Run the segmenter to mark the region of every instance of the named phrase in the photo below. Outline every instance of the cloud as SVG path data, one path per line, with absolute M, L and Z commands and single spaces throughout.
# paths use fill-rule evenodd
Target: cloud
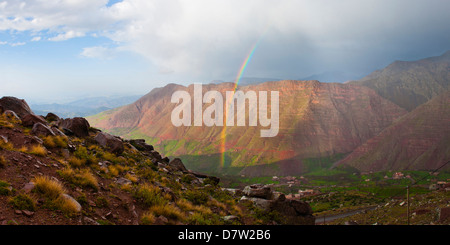
M 18 42 L 14 43 L 11 43 L 10 46 L 14 47 L 18 46 L 22 46 L 26 44 L 25 42 Z
M 41 40 L 42 38 L 39 36 L 35 36 L 37 37 L 33 37 L 31 40 L 32 42 L 36 42 Z
M 101 46 L 97 46 L 93 47 L 89 47 L 83 48 L 83 50 L 80 55 L 87 58 L 107 59 L 112 59 L 114 56 L 116 52 L 116 50 L 109 48 L 108 48 Z
M 146 58 L 162 74 L 176 74 L 187 79 L 218 79 L 234 77 L 248 54 L 257 41 L 261 41 L 247 69 L 252 76 L 294 77 L 329 70 L 357 70 L 378 68 L 389 60 L 402 58 L 410 59 L 428 56 L 430 52 L 436 54 L 449 47 L 450 19 L 450 3 L 446 0 L 434 0 L 430 2 L 421 0 L 344 0 L 340 1 L 328 0 L 213 0 L 164 0 L 124 0 L 111 5 L 107 0 L 97 0 L 61 1 L 57 0 L 39 1 L 27 1 L 8 0 L 0 2 L 0 30 L 29 31 L 51 41 L 63 41 L 79 37 L 105 37 L 122 50 L 136 53 Z M 106 46 L 87 47 L 80 51 L 82 57 L 111 59 L 117 49 L 106 48 Z
M 60 34 L 57 35 L 57 36 L 49 38 L 48 40 L 51 41 L 63 41 L 77 37 L 81 37 L 85 36 L 85 33 L 83 32 L 75 31 L 71 30 L 64 33 Z

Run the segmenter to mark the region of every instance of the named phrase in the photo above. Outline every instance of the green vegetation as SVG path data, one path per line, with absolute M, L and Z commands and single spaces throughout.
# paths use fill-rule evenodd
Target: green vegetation
M 36 209 L 36 201 L 30 196 L 26 194 L 20 194 L 11 198 L 10 198 L 9 202 L 15 209 L 22 210 L 35 211 Z

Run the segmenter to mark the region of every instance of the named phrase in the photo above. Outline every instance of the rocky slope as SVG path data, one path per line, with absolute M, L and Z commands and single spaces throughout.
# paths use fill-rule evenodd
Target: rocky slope
M 309 205 L 303 202 L 286 200 L 282 194 L 273 192 L 270 187 L 260 187 L 270 194 L 263 200 L 271 205 L 258 206 L 262 198 L 237 190 L 225 190 L 219 186 L 220 179 L 188 170 L 179 158 L 171 159 L 162 156 L 143 140 L 125 140 L 91 127 L 84 118 L 61 119 L 57 115 L 50 113 L 45 117 L 35 115 L 29 108 L 26 102 L 12 97 L 2 97 L 0 101 L 0 224 L 87 225 L 110 224 L 130 225 L 197 224 L 205 225 L 222 224 L 315 224 Z
M 440 56 L 428 58 L 416 61 L 396 61 L 385 68 L 374 72 L 361 80 L 350 83 L 363 85 L 373 89 L 382 96 L 386 98 L 407 110 L 411 111 L 417 107 L 450 88 L 450 51 L 448 51 Z
M 405 170 L 433 170 L 438 168 L 450 160 L 450 91 L 446 91 L 406 115 L 384 130 L 378 135 L 357 148 L 348 156 L 337 164 L 337 166 L 348 165 L 364 171 Z M 442 170 L 446 170 L 450 169 L 450 165 Z
M 222 127 L 176 127 L 171 124 L 170 115 L 176 104 L 170 102 L 172 94 L 179 89 L 193 94 L 193 85 L 187 87 L 171 84 L 154 90 L 133 104 L 87 118 L 91 124 L 103 130 L 129 138 L 145 138 L 156 145 L 158 151 L 170 156 L 183 156 L 186 165 L 193 169 L 217 173 L 225 173 L 253 175 L 276 175 L 305 173 L 308 169 L 302 160 L 313 158 L 325 158 L 347 153 L 377 134 L 407 112 L 395 104 L 381 97 L 372 90 L 365 87 L 347 84 L 323 83 L 316 81 L 279 81 L 239 87 L 243 91 L 279 91 L 280 114 L 279 112 L 280 129 L 277 137 L 267 138 L 260 138 L 260 131 L 264 126 L 226 127 L 226 145 L 225 164 L 221 167 L 221 149 L 223 142 L 221 137 Z M 215 90 L 221 92 L 225 99 L 225 91 L 233 90 L 233 84 L 229 83 L 203 85 L 203 92 Z M 210 105 L 204 104 L 203 110 Z

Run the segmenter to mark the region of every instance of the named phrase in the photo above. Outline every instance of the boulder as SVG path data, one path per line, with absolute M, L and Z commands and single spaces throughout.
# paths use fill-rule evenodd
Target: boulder
M 124 150 L 124 145 L 121 139 L 118 138 L 114 136 L 104 132 L 99 132 L 94 138 L 95 141 L 99 144 L 107 149 L 111 152 L 117 154 L 121 154 Z
M 0 99 L 0 105 L 3 109 L 5 111 L 10 110 L 15 112 L 18 116 L 20 118 L 28 114 L 34 114 L 29 106 L 26 102 L 25 100 L 16 98 L 14 97 L 5 96 Z
M 246 186 L 243 191 L 244 196 L 241 198 L 241 202 L 251 202 L 254 206 L 259 208 L 266 212 L 276 212 L 281 215 L 280 222 L 287 225 L 315 225 L 315 218 L 312 214 L 312 210 L 310 205 L 303 201 L 287 199 L 283 193 L 277 192 L 273 192 L 270 185 L 255 184 L 255 185 Z
M 248 196 L 249 197 L 254 197 L 258 198 L 271 199 L 272 197 L 272 190 L 270 186 L 264 185 L 254 184 L 256 185 L 246 186 L 243 191 L 244 195 Z
M 84 137 L 89 136 L 89 130 L 90 126 L 88 122 L 85 118 L 77 117 L 74 118 L 64 119 L 60 121 L 60 122 L 58 126 L 62 128 L 64 132 L 65 130 L 63 129 L 67 129 L 71 131 L 75 136 L 80 137 Z
M 41 123 L 45 125 L 47 123 L 45 119 L 39 116 L 32 114 L 28 114 L 22 117 L 22 125 L 26 127 L 31 127 L 36 123 Z
M 150 152 L 154 150 L 154 147 L 145 143 L 145 139 L 132 139 L 134 140 L 130 140 L 130 144 L 134 146 L 137 149 L 141 151 L 146 151 Z
M 41 123 L 35 123 L 32 129 L 32 134 L 39 136 L 55 136 L 55 133 L 47 126 Z
M 51 113 L 48 113 L 45 117 L 45 118 L 48 122 L 59 121 L 60 119 L 56 114 L 49 112 Z
M 66 200 L 70 202 L 74 205 L 75 209 L 76 212 L 80 212 L 82 208 L 82 207 L 74 198 L 67 194 L 62 194 L 61 197 Z
M 187 171 L 187 170 L 183 163 L 182 163 L 181 159 L 177 158 L 173 159 L 173 160 L 169 162 L 169 166 L 170 166 L 176 171 L 188 172 Z

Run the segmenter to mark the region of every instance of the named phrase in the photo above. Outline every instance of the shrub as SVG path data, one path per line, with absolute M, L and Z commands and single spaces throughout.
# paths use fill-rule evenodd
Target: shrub
M 23 210 L 34 211 L 36 210 L 36 202 L 33 198 L 26 194 L 20 194 L 10 199 L 9 202 L 15 209 Z
M 155 221 L 155 217 L 152 212 L 147 212 L 145 213 L 144 213 L 140 220 L 141 221 L 140 224 L 143 225 L 150 225 L 154 223 Z
M 109 203 L 107 199 L 101 196 L 97 198 L 95 202 L 96 206 L 100 208 L 107 207 L 108 207 Z
M 63 148 L 67 148 L 68 144 L 68 140 L 67 137 L 58 135 L 59 136 L 47 136 L 43 138 L 44 143 L 44 147 L 45 146 L 49 148 L 54 148 L 58 147 Z
M 73 156 L 69 158 L 68 161 L 71 166 L 74 167 L 78 168 L 84 166 L 86 164 L 86 160 L 77 158 Z
M 0 195 L 6 196 L 10 195 L 13 191 L 10 188 L 10 184 L 6 182 L 0 180 Z
M 136 199 L 137 198 L 140 199 L 144 204 L 148 206 L 161 205 L 165 205 L 170 197 L 164 196 L 162 195 L 161 190 L 157 187 L 151 185 L 145 184 L 141 184 L 138 188 L 134 195 Z
M 61 195 L 65 193 L 65 189 L 61 183 L 48 177 L 49 176 L 38 176 L 34 178 L 34 180 L 35 186 L 33 190 L 37 193 L 38 193 L 51 200 L 55 200 Z
M 0 140 L 0 149 L 11 150 L 15 149 L 14 148 L 14 145 L 13 147 L 12 143 L 8 142 L 5 142 L 1 137 Z
M 159 216 L 161 215 L 167 218 L 175 220 L 184 220 L 185 217 L 181 210 L 175 206 L 171 205 L 156 205 L 151 207 L 150 207 L 149 211 L 157 216 Z
M 58 172 L 59 175 L 66 180 L 75 185 L 83 188 L 86 187 L 93 188 L 91 189 L 97 190 L 98 188 L 98 182 L 95 176 L 91 173 L 89 169 L 75 170 L 69 167 L 66 167 L 66 168 Z
M 203 205 L 207 203 L 209 201 L 210 197 L 208 194 L 202 191 L 199 190 L 195 191 L 189 190 L 184 193 L 184 197 L 191 202 L 196 205 Z
M 47 154 L 47 150 L 44 146 L 40 145 L 33 145 L 28 151 L 28 153 L 40 156 L 46 156 Z

